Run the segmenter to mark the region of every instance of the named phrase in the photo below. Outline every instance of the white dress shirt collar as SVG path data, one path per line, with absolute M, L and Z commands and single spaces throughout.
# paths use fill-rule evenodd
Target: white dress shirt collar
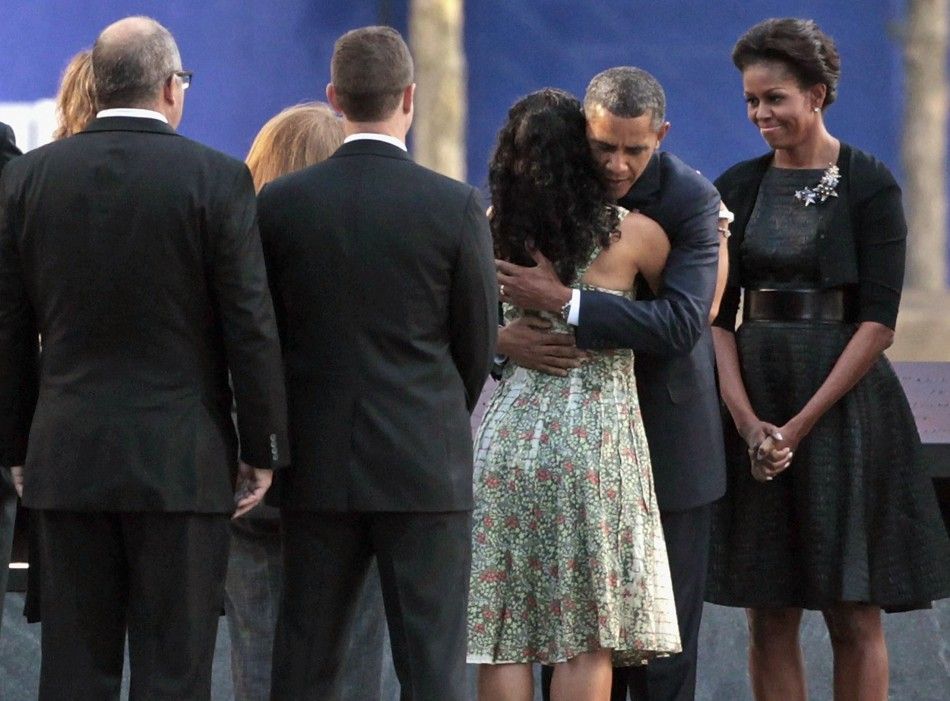
M 121 117 L 127 117 L 153 119 L 158 120 L 167 124 L 168 121 L 165 115 L 153 110 L 137 108 L 111 108 L 98 111 L 96 118 Z
M 407 152 L 407 148 L 404 142 L 394 137 L 385 134 L 366 132 L 361 132 L 347 136 L 344 140 L 343 144 L 358 140 L 374 140 L 384 142 L 397 147 Z

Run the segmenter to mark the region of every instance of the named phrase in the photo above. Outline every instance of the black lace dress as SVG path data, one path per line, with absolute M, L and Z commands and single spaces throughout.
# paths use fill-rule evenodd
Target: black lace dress
M 928 607 L 931 601 L 950 595 L 950 544 L 942 522 L 931 483 L 920 460 L 920 441 L 906 397 L 888 361 L 882 356 L 860 382 L 823 416 L 799 445 L 790 468 L 764 484 L 753 480 L 745 448 L 727 415 L 727 430 L 731 432 L 728 493 L 715 507 L 707 601 L 730 606 L 824 608 L 841 601 L 874 603 L 889 611 Z M 797 413 L 823 383 L 856 329 L 855 324 L 812 321 L 745 321 L 736 335 L 742 377 L 758 418 L 780 426 Z M 807 289 L 818 288 L 817 229 L 829 207 L 804 207 L 793 198 L 794 191 L 817 182 L 823 171 L 772 168 L 765 174 L 740 252 L 741 279 L 744 288 Z

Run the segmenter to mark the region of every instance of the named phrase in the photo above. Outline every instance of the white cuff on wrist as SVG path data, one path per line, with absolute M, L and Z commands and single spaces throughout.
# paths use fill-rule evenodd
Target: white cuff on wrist
M 571 296 L 570 306 L 567 317 L 567 323 L 572 326 L 578 326 L 579 324 L 580 296 L 581 294 L 580 290 L 575 288 L 571 290 L 572 295 Z

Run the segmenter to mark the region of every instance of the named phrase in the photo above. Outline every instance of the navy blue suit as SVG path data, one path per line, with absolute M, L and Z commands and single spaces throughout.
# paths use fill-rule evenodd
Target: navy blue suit
M 579 348 L 632 348 L 636 354 L 635 366 L 640 401 L 650 447 L 657 498 L 661 511 L 679 511 L 713 502 L 725 492 L 725 474 L 719 401 L 715 380 L 714 354 L 708 319 L 716 283 L 719 241 L 717 227 L 719 194 L 707 179 L 671 154 L 662 152 L 655 154 L 643 174 L 619 204 L 642 213 L 661 224 L 670 240 L 671 250 L 664 270 L 662 289 L 655 299 L 643 285 L 636 301 L 601 292 L 582 293 L 576 339 Z
M 656 152 L 645 170 L 619 204 L 647 215 L 663 227 L 672 244 L 660 292 L 655 298 L 642 285 L 636 301 L 605 293 L 586 291 L 582 292 L 576 336 L 577 347 L 593 349 L 621 347 L 634 349 L 637 386 L 651 457 L 655 487 L 668 552 L 684 653 L 655 661 L 644 667 L 615 670 L 614 699 L 625 699 L 628 687 L 634 699 L 667 700 L 693 699 L 699 625 L 702 611 L 709 538 L 710 503 L 722 496 L 726 487 L 723 439 L 709 316 L 716 283 L 719 241 L 717 227 L 719 195 L 710 182 L 670 153 Z

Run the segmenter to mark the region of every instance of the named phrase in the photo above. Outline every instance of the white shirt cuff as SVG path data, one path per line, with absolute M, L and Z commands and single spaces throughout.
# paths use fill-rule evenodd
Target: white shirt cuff
M 578 326 L 579 324 L 580 297 L 581 293 L 579 289 L 572 289 L 570 305 L 567 317 L 567 323 L 572 326 Z

